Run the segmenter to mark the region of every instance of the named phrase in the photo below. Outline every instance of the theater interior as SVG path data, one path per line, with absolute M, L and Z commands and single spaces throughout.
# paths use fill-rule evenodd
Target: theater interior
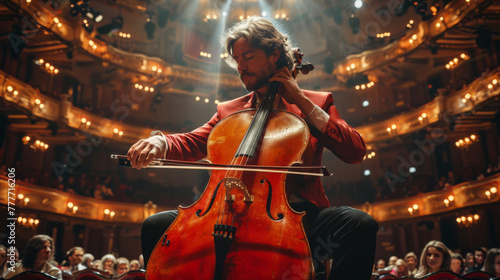
M 69 247 L 80 246 L 97 256 L 113 253 L 133 260 L 141 253 L 140 232 L 142 221 L 154 213 L 192 204 L 202 194 L 209 177 L 208 171 L 176 169 L 135 169 L 120 166 L 110 155 L 125 155 L 132 144 L 158 129 L 166 133 L 188 132 L 204 124 L 214 114 L 217 104 L 246 94 L 237 73 L 223 61 L 227 54 L 220 48 L 219 37 L 231 25 L 254 14 L 274 20 L 304 54 L 304 59 L 315 66 L 314 70 L 297 78 L 300 88 L 332 92 L 340 116 L 363 136 L 368 152 L 360 164 L 347 164 L 325 150 L 322 162 L 333 175 L 322 178 L 327 197 L 332 205 L 347 205 L 368 212 L 378 223 L 376 259 L 401 256 L 411 251 L 419 255 L 428 240 L 440 240 L 453 251 L 463 254 L 477 247 L 500 247 L 500 137 L 500 2 L 491 0 L 319 0 L 198 0 L 194 1 L 178 0 L 0 0 L 0 166 L 0 220 L 16 219 L 15 240 L 20 249 L 34 234 L 49 234 L 55 241 L 55 260 L 60 261 Z M 7 246 L 10 234 L 8 230 L 0 232 L 0 243 Z

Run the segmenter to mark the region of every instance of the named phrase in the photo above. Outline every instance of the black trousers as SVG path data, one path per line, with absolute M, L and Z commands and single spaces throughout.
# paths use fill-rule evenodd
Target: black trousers
M 315 266 L 324 260 L 333 259 L 333 264 L 329 280 L 361 280 L 370 279 L 374 261 L 376 237 L 378 225 L 373 218 L 363 211 L 344 206 L 334 207 L 318 210 L 314 204 L 310 203 L 291 204 L 296 211 L 306 211 L 306 232 Z M 141 239 L 144 259 L 146 265 L 156 244 L 170 224 L 174 221 L 178 213 L 177 209 L 158 213 L 147 218 L 142 225 Z

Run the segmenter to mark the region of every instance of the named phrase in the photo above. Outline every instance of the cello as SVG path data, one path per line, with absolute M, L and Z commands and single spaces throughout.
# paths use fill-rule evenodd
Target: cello
M 312 279 L 314 272 L 311 254 L 302 220 L 305 214 L 296 212 L 289 206 L 287 198 L 293 191 L 287 181 L 287 172 L 271 167 L 282 167 L 293 170 L 295 166 L 304 164 L 308 156 L 310 135 L 307 125 L 303 119 L 289 112 L 272 109 L 279 83 L 273 82 L 258 109 L 249 109 L 234 113 L 221 120 L 213 128 L 208 138 L 206 162 L 219 168 L 213 168 L 207 187 L 198 200 L 189 207 L 180 206 L 178 216 L 162 236 L 151 254 L 146 271 L 146 278 L 150 280 L 163 279 L 255 279 L 259 277 L 263 279 Z M 301 65 L 302 54 L 298 53 L 294 73 L 311 71 L 313 67 L 309 64 Z M 293 174 L 302 174 L 299 170 Z

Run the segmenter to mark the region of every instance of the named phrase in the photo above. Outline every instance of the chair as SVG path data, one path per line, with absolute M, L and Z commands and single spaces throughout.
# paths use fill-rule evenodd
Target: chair
M 54 277 L 42 272 L 32 271 L 26 271 L 14 276 L 11 278 L 8 279 L 10 280 L 56 280 L 58 279 Z
M 73 280 L 76 278 L 72 277 L 74 276 L 68 273 L 63 271 L 62 274 L 62 279 L 65 280 Z
M 400 280 L 400 278 L 392 274 L 384 274 L 382 275 L 377 279 L 382 280 Z
M 471 271 L 473 272 L 466 273 L 466 274 L 461 277 L 465 279 L 478 280 L 489 280 L 494 277 L 494 276 L 484 271 Z
M 417 278 L 417 279 L 422 280 L 463 280 L 463 278 L 456 274 L 451 272 L 445 271 L 438 271 L 440 272 L 436 272 L 428 274 L 421 278 Z
M 116 278 L 118 280 L 145 280 L 145 271 L 143 270 L 132 270 L 134 271 L 130 271 L 121 276 Z M 115 279 L 114 277 L 113 279 Z
M 83 272 L 74 280 L 99 280 L 110 279 L 111 277 L 103 275 L 94 271 L 85 271 L 87 272 Z
M 105 278 L 111 278 L 112 276 L 109 272 L 101 270 L 94 268 L 86 268 L 86 269 L 73 272 L 72 274 L 75 280 L 76 279 L 82 274 L 85 273 L 89 273 L 94 272 L 101 275 Z

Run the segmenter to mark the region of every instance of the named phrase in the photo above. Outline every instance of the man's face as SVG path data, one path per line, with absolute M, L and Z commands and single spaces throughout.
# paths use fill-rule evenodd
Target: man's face
M 475 251 L 475 256 L 474 256 L 476 264 L 482 264 L 484 263 L 484 259 L 485 257 L 483 252 L 481 251 Z
M 42 248 L 38 251 L 37 256 L 37 261 L 46 261 L 50 260 L 52 247 L 51 243 L 49 241 L 45 241 L 43 244 Z
M 80 263 L 81 263 L 83 255 L 84 254 L 82 250 L 78 250 L 78 249 L 74 251 L 73 254 L 68 257 L 71 266 L 76 265 Z
M 240 38 L 235 41 L 232 47 L 232 55 L 238 66 L 237 68 L 240 75 L 240 78 L 245 87 L 249 91 L 253 91 L 258 89 L 268 83 L 268 79 L 276 72 L 276 63 L 277 59 L 276 54 L 272 54 L 269 56 L 261 49 L 251 47 L 245 38 Z
M 412 257 L 408 257 L 406 261 L 407 264 L 409 268 L 413 270 L 416 266 L 416 260 Z

